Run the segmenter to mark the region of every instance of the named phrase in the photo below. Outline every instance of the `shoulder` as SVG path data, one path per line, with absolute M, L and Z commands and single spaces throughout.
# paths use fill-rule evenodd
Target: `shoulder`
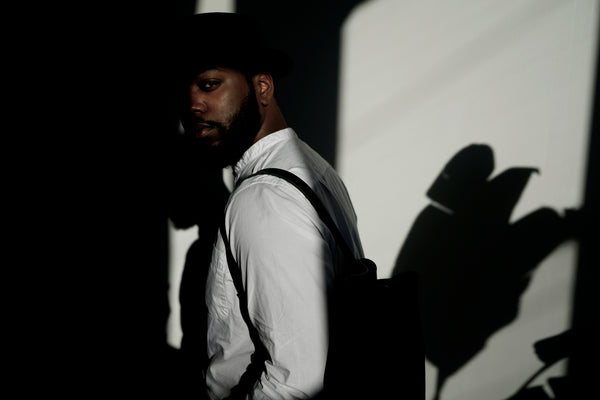
M 331 241 L 329 232 L 316 211 L 302 193 L 288 182 L 274 176 L 257 176 L 244 181 L 233 193 L 226 212 L 225 221 L 225 232 L 228 236 L 237 259 L 248 259 L 250 253 L 257 257 L 279 257 L 285 255 L 295 256 L 302 249 L 313 249 L 317 246 Z
M 266 224 L 273 220 L 280 220 L 298 223 L 308 220 L 313 224 L 317 216 L 310 203 L 298 189 L 288 182 L 278 177 L 267 175 L 260 175 L 251 177 L 243 181 L 231 195 L 227 209 L 227 219 L 230 224 L 238 223 L 259 226 Z
M 288 182 L 275 176 L 267 175 L 256 175 L 245 179 L 232 193 L 230 199 L 230 207 L 240 207 L 247 208 L 252 202 L 256 205 L 266 205 L 261 203 L 263 201 L 269 202 L 275 200 L 300 204 L 304 202 L 300 192 Z

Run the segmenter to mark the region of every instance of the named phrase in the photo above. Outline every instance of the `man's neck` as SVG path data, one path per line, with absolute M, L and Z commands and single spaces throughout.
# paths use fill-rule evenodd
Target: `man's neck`
M 288 126 L 283 115 L 279 109 L 276 103 L 270 105 L 271 109 L 268 109 L 265 115 L 265 118 L 261 127 L 254 139 L 254 143 L 267 136 L 272 133 L 279 131 L 288 127 Z

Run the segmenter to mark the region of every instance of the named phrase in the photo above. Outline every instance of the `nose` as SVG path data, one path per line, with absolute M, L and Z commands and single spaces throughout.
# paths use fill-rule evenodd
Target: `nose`
M 201 91 L 194 85 L 190 89 L 190 111 L 193 113 L 205 113 L 207 110 L 207 105 L 204 97 Z

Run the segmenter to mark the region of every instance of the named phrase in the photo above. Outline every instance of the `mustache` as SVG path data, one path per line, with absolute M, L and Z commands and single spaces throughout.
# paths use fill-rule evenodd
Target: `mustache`
M 216 126 L 221 124 L 216 121 L 208 120 L 207 120 L 201 117 L 190 117 L 189 119 L 188 117 L 188 122 L 194 124 L 199 124 L 212 125 Z
M 186 130 L 189 129 L 193 130 L 197 125 L 204 125 L 212 127 L 215 127 L 219 129 L 224 129 L 225 126 L 221 123 L 217 121 L 209 120 L 205 119 L 201 117 L 192 116 L 182 120 L 182 124 Z

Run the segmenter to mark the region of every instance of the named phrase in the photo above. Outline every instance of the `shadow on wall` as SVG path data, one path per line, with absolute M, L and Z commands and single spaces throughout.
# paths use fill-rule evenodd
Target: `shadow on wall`
M 276 89 L 279 103 L 290 126 L 295 129 L 299 136 L 309 144 L 335 167 L 336 155 L 340 57 L 340 39 L 342 25 L 353 8 L 363 0 L 330 0 L 324 5 L 323 1 L 311 0 L 304 1 L 252 0 L 237 0 L 236 10 L 255 16 L 264 25 L 268 41 L 274 47 L 284 49 L 289 53 L 294 62 L 294 68 L 289 76 L 279 82 Z
M 484 348 L 491 335 L 514 320 L 518 313 L 520 298 L 527 288 L 533 272 L 540 262 L 565 240 L 578 236 L 581 212 L 567 209 L 563 215 L 550 208 L 543 207 L 509 224 L 510 216 L 532 174 L 537 172 L 537 168 L 509 168 L 492 179 L 488 179 L 494 168 L 493 150 L 485 144 L 474 144 L 461 149 L 445 166 L 426 194 L 433 202 L 422 210 L 416 219 L 399 253 L 393 273 L 412 270 L 420 274 L 420 299 L 426 358 L 438 368 L 435 399 L 439 399 L 445 381 Z
M 197 154 L 179 137 L 174 137 L 170 144 L 170 159 L 168 171 L 168 191 L 171 195 L 167 202 L 169 216 L 175 229 L 185 229 L 196 228 L 197 237 L 187 251 L 179 288 L 172 288 L 178 291 L 182 337 L 179 350 L 166 346 L 170 356 L 169 378 L 172 383 L 172 395 L 186 396 L 196 392 L 199 399 L 203 394 L 199 389 L 198 379 L 202 376 L 207 361 L 206 348 L 206 322 L 205 291 L 206 279 L 211 259 L 213 246 L 226 202 L 230 194 L 223 181 L 221 169 L 200 163 Z

